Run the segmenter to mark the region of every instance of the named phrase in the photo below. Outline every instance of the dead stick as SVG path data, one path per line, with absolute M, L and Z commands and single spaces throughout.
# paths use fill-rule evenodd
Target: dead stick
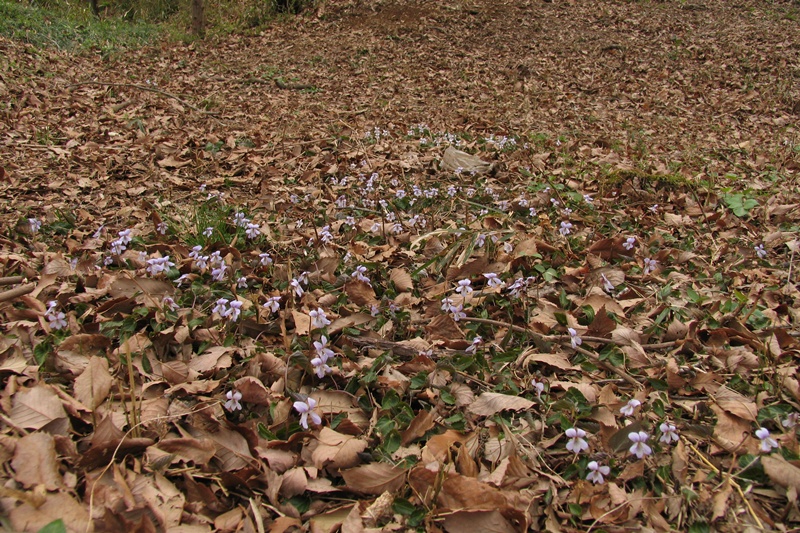
M 32 292 L 36 288 L 36 283 L 30 283 L 28 284 L 19 286 L 4 292 L 0 293 L 0 302 L 5 302 L 14 299 L 18 297 Z
M 219 113 L 203 110 L 189 103 L 175 95 L 152 87 L 126 83 L 115 83 L 91 81 L 83 81 L 77 83 L 66 85 L 67 88 L 75 87 L 83 85 L 94 85 L 112 87 L 128 87 L 150 92 L 174 99 L 187 107 L 200 113 L 214 116 Z
M 8 277 L 0 277 L 0 286 L 12 285 L 15 284 L 20 283 L 25 279 L 21 276 L 10 276 Z

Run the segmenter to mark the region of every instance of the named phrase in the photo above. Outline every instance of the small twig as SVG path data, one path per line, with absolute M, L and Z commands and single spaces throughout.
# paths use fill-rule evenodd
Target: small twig
M 162 90 L 147 86 L 127 83 L 117 83 L 90 81 L 83 81 L 67 85 L 66 88 L 69 88 L 86 85 L 94 85 L 110 87 L 128 87 L 150 92 L 173 99 L 185 106 L 200 113 L 214 116 L 219 114 L 219 113 L 207 111 L 199 108 L 191 104 L 179 97 L 175 95 Z
M 9 276 L 7 277 L 0 277 L 0 286 L 12 285 L 22 282 L 24 278 L 21 276 Z
M 31 283 L 19 286 L 9 290 L 0 293 L 0 303 L 12 300 L 18 297 L 32 292 L 36 287 L 36 283 Z

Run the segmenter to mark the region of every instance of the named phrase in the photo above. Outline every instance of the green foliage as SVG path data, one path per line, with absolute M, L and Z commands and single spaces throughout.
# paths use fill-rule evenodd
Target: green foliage
M 742 218 L 748 216 L 751 210 L 759 205 L 758 201 L 751 198 L 747 198 L 741 193 L 737 193 L 733 194 L 729 194 L 722 196 L 722 198 L 726 206 L 738 217 Z
M 0 0 L 0 35 L 27 42 L 39 47 L 54 47 L 60 49 L 87 48 L 96 48 L 107 51 L 119 48 L 140 46 L 156 39 L 161 35 L 161 30 L 154 24 L 140 21 L 132 22 L 117 17 L 97 18 L 91 12 L 88 2 L 69 3 L 61 2 L 22 3 L 10 0 Z
M 66 533 L 67 531 L 64 521 L 60 518 L 49 523 L 40 529 L 37 533 Z

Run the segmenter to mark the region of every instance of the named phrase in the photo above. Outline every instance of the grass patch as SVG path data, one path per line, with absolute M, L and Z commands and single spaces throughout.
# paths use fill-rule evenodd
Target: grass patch
M 0 0 L 0 35 L 32 44 L 38 47 L 52 47 L 60 49 L 95 48 L 107 50 L 145 45 L 160 37 L 164 31 L 156 24 L 138 21 L 129 21 L 117 18 L 97 18 L 91 12 L 88 6 L 62 5 L 56 4 L 45 7 L 40 5 L 16 2 L 12 0 Z

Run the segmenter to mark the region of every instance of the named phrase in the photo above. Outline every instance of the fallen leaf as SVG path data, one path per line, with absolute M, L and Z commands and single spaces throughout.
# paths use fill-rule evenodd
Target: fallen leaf
M 103 357 L 92 356 L 85 370 L 75 379 L 74 388 L 75 397 L 83 404 L 92 410 L 100 406 L 107 397 L 111 389 L 113 383 L 113 379 L 108 369 L 108 360 Z
M 773 482 L 785 488 L 793 488 L 796 492 L 800 493 L 800 468 L 789 462 L 779 454 L 761 455 L 761 462 L 765 472 Z
M 398 490 L 404 485 L 406 470 L 387 463 L 372 463 L 340 471 L 344 479 L 348 489 L 364 494 L 379 495 L 387 491 L 394 492 Z
M 532 408 L 535 404 L 534 402 L 518 396 L 514 396 L 497 393 L 485 392 L 480 395 L 475 402 L 468 406 L 467 410 L 472 413 L 481 416 L 491 416 L 503 410 L 509 410 L 518 411 Z
M 18 426 L 27 429 L 38 430 L 49 426 L 53 433 L 65 433 L 69 425 L 62 403 L 57 394 L 49 385 L 40 384 L 32 388 L 16 393 L 13 398 L 13 405 L 10 416 L 11 420 Z
M 36 432 L 24 436 L 17 442 L 14 455 L 11 464 L 14 469 L 16 481 L 29 488 L 42 484 L 47 490 L 55 490 L 63 485 L 59 470 L 54 438 L 50 434 L 42 432 Z
M 740 418 L 752 422 L 757 422 L 757 408 L 755 402 L 749 399 L 743 395 L 725 386 L 721 386 L 712 396 L 715 402 L 723 409 L 727 412 Z

